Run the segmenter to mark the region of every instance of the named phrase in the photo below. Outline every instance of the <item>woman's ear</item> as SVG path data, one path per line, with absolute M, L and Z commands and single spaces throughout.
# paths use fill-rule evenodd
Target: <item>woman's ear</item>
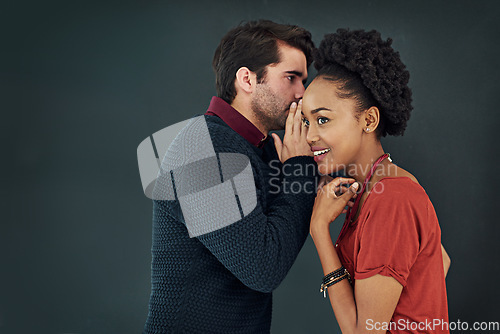
M 247 67 L 240 67 L 236 73 L 236 77 L 235 84 L 237 93 L 240 90 L 246 93 L 251 94 L 254 90 L 257 82 L 256 78 L 256 74 L 248 69 Z
M 380 112 L 378 108 L 374 106 L 372 106 L 364 112 L 364 130 L 367 134 L 368 133 L 374 132 L 377 128 L 379 124 L 380 120 Z

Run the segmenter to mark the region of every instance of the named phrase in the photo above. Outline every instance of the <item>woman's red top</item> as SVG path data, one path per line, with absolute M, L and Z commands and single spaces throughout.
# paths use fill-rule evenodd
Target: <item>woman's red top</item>
M 441 245 L 441 232 L 434 208 L 424 189 L 418 184 L 407 177 L 387 177 L 380 180 L 373 188 L 363 204 L 357 220 L 350 224 L 345 233 L 336 243 L 337 252 L 342 263 L 355 280 L 365 279 L 378 274 L 395 278 L 404 287 L 390 323 L 378 324 L 373 321 L 366 324 L 368 329 L 386 325 L 389 333 L 448 333 L 448 308 Z

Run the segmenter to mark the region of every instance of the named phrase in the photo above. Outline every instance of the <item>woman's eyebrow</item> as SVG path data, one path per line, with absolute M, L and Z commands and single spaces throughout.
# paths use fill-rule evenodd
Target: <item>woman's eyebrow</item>
M 314 114 L 320 111 L 326 110 L 325 111 L 335 112 L 335 111 L 325 107 L 320 107 L 318 108 L 317 108 L 311 111 L 311 114 Z M 301 113 L 304 117 L 305 116 L 302 110 Z
M 311 114 L 314 114 L 320 111 L 324 110 L 328 111 L 332 111 L 331 109 L 324 107 L 320 107 L 318 108 L 317 108 L 311 111 Z

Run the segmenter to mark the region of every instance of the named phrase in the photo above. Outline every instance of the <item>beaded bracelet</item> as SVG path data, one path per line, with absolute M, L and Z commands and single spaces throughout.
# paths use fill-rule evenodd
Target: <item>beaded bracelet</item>
M 326 292 L 327 288 L 333 285 L 338 283 L 343 280 L 347 278 L 350 284 L 351 282 L 352 284 L 350 275 L 348 271 L 342 266 L 341 268 L 327 275 L 323 278 L 323 281 L 320 288 L 320 292 L 323 292 L 324 298 L 326 298 Z
M 345 269 L 346 270 L 344 266 L 341 266 L 340 268 L 328 274 L 323 277 L 323 283 L 324 283 L 330 279 L 332 277 L 339 277 L 345 273 Z

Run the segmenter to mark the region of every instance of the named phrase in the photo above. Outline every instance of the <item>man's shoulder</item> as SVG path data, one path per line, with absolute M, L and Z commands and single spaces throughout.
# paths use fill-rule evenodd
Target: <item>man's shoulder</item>
M 253 154 L 253 149 L 251 144 L 244 138 L 223 121 L 223 120 L 216 116 L 204 115 L 214 149 L 217 151 L 230 151 L 239 152 L 247 154 Z
M 218 116 L 210 115 L 203 115 L 205 121 L 209 130 L 210 130 L 210 133 L 215 132 L 229 136 L 234 136 L 238 135 L 233 129 L 220 118 Z
M 208 145 L 211 146 L 219 145 L 223 144 L 231 146 L 235 143 L 240 144 L 247 141 L 242 137 L 221 119 L 218 116 L 206 115 L 198 115 L 193 117 L 186 122 L 187 123 L 177 134 L 173 142 L 177 146 L 184 148 L 189 147 L 196 149 L 204 147 Z

